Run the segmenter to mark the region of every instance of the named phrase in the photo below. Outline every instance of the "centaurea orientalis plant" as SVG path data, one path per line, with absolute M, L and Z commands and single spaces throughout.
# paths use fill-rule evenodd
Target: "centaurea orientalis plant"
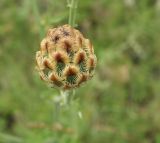
M 63 99 L 64 101 L 67 96 L 66 91 L 74 89 L 78 87 L 93 77 L 94 72 L 96 65 L 97 60 L 95 55 L 93 46 L 90 40 L 85 38 L 80 31 L 74 28 L 75 24 L 76 12 L 78 0 L 68 0 L 68 7 L 70 8 L 69 15 L 69 24 L 66 24 L 62 26 L 56 27 L 58 28 L 49 29 L 46 36 L 42 41 L 40 45 L 40 49 L 36 54 L 36 67 L 42 80 L 44 81 L 53 87 L 60 89 L 61 93 Z

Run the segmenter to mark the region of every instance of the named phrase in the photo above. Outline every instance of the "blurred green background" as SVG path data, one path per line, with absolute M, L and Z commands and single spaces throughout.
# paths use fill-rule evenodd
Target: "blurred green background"
M 60 93 L 56 90 L 49 87 L 41 81 L 35 69 L 35 53 L 39 48 L 40 42 L 43 38 L 48 28 L 54 27 L 68 23 L 68 10 L 66 0 L 1 0 L 0 3 L 0 101 L 0 143 L 160 143 L 160 38 L 160 0 L 80 0 L 78 5 L 77 18 L 78 29 L 88 38 L 93 42 L 98 60 L 96 71 L 94 78 L 82 87 L 76 90 L 75 98 L 71 105 L 57 109 L 52 99 Z M 78 112 L 82 112 L 83 118 L 79 119 Z

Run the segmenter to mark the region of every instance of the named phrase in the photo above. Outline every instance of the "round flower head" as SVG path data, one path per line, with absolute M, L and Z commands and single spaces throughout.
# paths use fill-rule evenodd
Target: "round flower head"
M 42 80 L 50 84 L 54 87 L 61 88 L 59 89 L 67 90 L 78 87 L 83 83 L 92 78 L 93 76 L 96 65 L 97 60 L 95 55 L 94 52 L 93 46 L 90 40 L 84 38 L 82 34 L 77 30 L 73 28 L 69 25 L 64 25 L 57 28 L 51 29 L 49 29 L 47 35 L 42 41 L 40 45 L 40 49 L 41 50 L 36 53 L 36 62 L 37 66 L 36 67 Z

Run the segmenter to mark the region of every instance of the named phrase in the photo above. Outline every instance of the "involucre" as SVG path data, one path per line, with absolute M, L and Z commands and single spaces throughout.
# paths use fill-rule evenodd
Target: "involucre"
M 57 87 L 61 89 L 66 90 L 78 87 L 83 83 L 92 78 L 93 76 L 96 65 L 97 60 L 95 55 L 93 46 L 89 39 L 85 39 L 81 33 L 77 30 L 73 28 L 69 25 L 64 25 L 57 28 L 51 29 L 48 30 L 47 36 L 43 39 L 41 43 L 40 49 L 41 50 L 36 53 L 36 61 L 37 65 L 36 67 L 40 75 L 41 79 L 50 84 L 54 87 Z

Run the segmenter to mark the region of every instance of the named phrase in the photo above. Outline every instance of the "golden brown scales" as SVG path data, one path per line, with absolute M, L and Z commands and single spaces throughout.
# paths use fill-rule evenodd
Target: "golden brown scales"
M 77 30 L 73 28 L 69 25 L 64 25 L 57 28 L 51 29 L 49 29 L 49 30 L 46 37 L 42 40 L 40 49 L 41 50 L 36 53 L 36 61 L 37 65 L 36 67 L 40 75 L 41 79 L 45 81 L 55 87 L 57 87 L 64 90 L 67 90 L 78 87 L 83 83 L 92 78 L 96 65 L 97 59 L 94 53 L 93 45 L 92 44 L 89 40 L 84 38 L 82 34 Z

